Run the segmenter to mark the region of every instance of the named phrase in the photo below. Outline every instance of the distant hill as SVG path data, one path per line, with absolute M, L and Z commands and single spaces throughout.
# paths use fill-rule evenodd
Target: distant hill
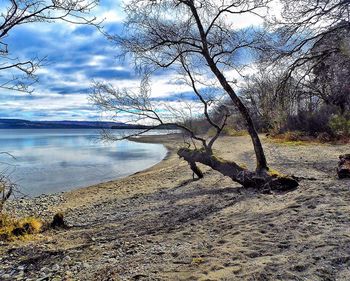
M 18 119 L 0 119 L 0 129 L 65 129 L 63 128 L 72 129 L 78 129 L 101 128 L 128 128 L 132 129 L 136 126 L 115 122 L 91 121 L 70 121 L 66 120 L 62 121 L 33 121 Z
M 127 124 L 120 122 L 115 122 L 93 121 L 71 121 L 67 120 L 59 121 L 33 121 L 18 119 L 0 119 L 0 129 L 91 129 L 96 128 L 100 129 L 104 128 L 109 129 L 145 129 L 149 128 L 148 126 L 133 124 Z M 158 128 L 159 129 L 176 129 L 176 127 L 174 126 L 165 125 Z

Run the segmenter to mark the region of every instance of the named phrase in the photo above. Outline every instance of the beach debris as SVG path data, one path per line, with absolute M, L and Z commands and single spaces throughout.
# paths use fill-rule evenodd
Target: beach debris
M 345 155 L 340 155 L 339 158 L 340 160 L 338 164 L 337 172 L 339 179 L 348 178 L 350 178 L 350 154 L 343 154 Z

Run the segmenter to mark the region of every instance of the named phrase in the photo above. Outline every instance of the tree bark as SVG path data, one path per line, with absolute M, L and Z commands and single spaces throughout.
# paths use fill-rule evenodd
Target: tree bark
M 225 160 L 218 158 L 213 155 L 208 153 L 204 150 L 191 150 L 187 148 L 180 148 L 177 154 L 189 163 L 194 163 L 198 162 L 208 166 L 226 176 L 230 177 L 234 181 L 239 183 L 245 187 L 250 187 L 262 190 L 284 191 L 288 191 L 293 190 L 298 186 L 298 182 L 294 179 L 287 176 L 272 174 L 267 172 L 263 173 L 259 171 L 260 172 L 253 172 L 240 166 L 234 162 Z
M 267 162 L 261 142 L 256 129 L 253 121 L 246 107 L 238 97 L 233 89 L 229 84 L 224 76 L 209 56 L 208 56 L 207 60 L 210 67 L 224 89 L 226 91 L 246 122 L 247 129 L 250 136 L 253 144 L 257 162 L 256 171 L 260 173 L 268 170 Z
M 205 32 L 199 15 L 193 1 L 189 1 L 187 4 L 191 10 L 196 22 L 200 35 L 202 43 L 202 53 L 208 64 L 211 70 L 217 78 L 224 90 L 226 91 L 246 122 L 247 129 L 250 136 L 253 144 L 257 162 L 256 169 L 256 173 L 265 173 L 268 169 L 267 163 L 263 148 L 259 137 L 255 127 L 252 119 L 246 107 L 239 98 L 223 74 L 220 70 L 211 56 L 208 46 L 207 36 Z
M 189 162 L 190 167 L 193 172 L 193 173 L 197 175 L 198 179 L 200 179 L 204 177 L 202 172 L 196 164 L 195 162 Z

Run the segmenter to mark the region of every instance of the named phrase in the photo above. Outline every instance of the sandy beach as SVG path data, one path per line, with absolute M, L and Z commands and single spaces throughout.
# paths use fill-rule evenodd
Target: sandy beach
M 245 189 L 213 170 L 203 166 L 204 180 L 192 181 L 192 173 L 187 164 L 176 156 L 176 147 L 183 142 L 177 135 L 142 137 L 141 142 L 163 143 L 169 150 L 168 156 L 160 163 L 146 170 L 125 178 L 63 193 L 57 202 L 48 205 L 44 215 L 48 217 L 57 212 L 63 212 L 70 228 L 62 230 L 51 230 L 35 236 L 33 240 L 4 243 L 0 246 L 0 280 L 252 280 L 350 280 L 350 180 L 337 180 L 335 170 L 340 153 L 349 153 L 349 145 L 310 144 L 304 145 L 287 145 L 273 143 L 264 137 L 263 141 L 270 167 L 284 173 L 291 174 L 302 179 L 297 190 L 284 194 L 259 194 L 253 190 Z M 254 156 L 249 136 L 237 137 L 222 137 L 214 147 L 215 154 L 254 168 Z

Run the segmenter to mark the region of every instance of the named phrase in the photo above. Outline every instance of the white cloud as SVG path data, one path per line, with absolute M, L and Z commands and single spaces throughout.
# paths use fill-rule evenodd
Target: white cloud
M 24 30 L 28 33 L 28 38 L 20 38 L 16 40 L 35 40 L 35 36 L 44 42 L 37 43 L 33 41 L 23 52 L 33 53 L 37 52 L 39 57 L 48 55 L 49 65 L 41 68 L 37 71 L 40 81 L 35 87 L 34 99 L 20 97 L 2 101 L 0 107 L 1 111 L 12 111 L 15 117 L 25 118 L 30 112 L 34 119 L 36 114 L 44 112 L 48 113 L 48 119 L 60 119 L 64 118 L 74 119 L 95 118 L 96 113 L 89 103 L 87 89 L 92 85 L 92 78 L 87 71 L 121 71 L 128 72 L 128 65 L 123 65 L 113 58 L 116 53 L 116 48 L 110 44 L 97 30 L 81 30 L 81 26 L 62 22 L 54 24 L 40 23 L 26 25 Z M 180 77 L 174 72 L 153 77 L 152 82 L 152 98 L 163 98 L 191 91 L 193 89 L 184 83 L 176 83 Z M 105 24 L 120 23 L 123 19 L 124 15 L 120 7 L 120 1 L 106 0 L 94 11 L 99 19 L 105 18 Z M 254 14 L 239 15 L 226 18 L 235 28 L 242 28 L 253 25 L 262 25 L 262 19 Z M 117 88 L 130 87 L 135 88 L 139 86 L 139 80 L 134 77 L 128 77 L 115 77 L 95 78 L 96 81 L 107 81 Z M 201 79 L 211 86 L 219 86 L 215 78 L 202 75 Z M 236 71 L 232 70 L 224 72 L 227 76 L 237 80 L 242 78 Z M 274 0 L 271 9 L 275 11 L 281 10 L 278 0 Z M 61 93 L 58 88 L 67 88 L 67 93 Z M 254 73 L 254 67 L 246 70 L 246 73 Z M 207 86 L 199 85 L 200 90 Z M 174 107 L 182 106 L 173 104 Z M 21 49 L 17 52 L 22 53 Z M 123 116 L 123 120 L 127 117 Z

